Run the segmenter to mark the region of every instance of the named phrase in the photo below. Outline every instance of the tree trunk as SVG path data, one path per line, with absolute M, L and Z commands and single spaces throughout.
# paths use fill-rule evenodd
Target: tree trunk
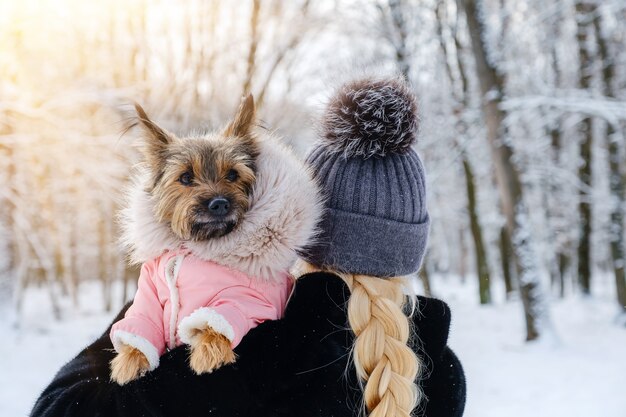
M 260 8 L 260 0 L 252 0 L 252 8 L 250 22 L 251 35 L 247 61 L 246 75 L 243 86 L 243 90 L 242 97 L 251 92 L 252 82 L 256 64 L 256 52 L 259 40 L 258 31 Z
M 570 256 L 565 253 L 560 253 L 558 258 L 559 274 L 559 278 L 560 282 L 559 287 L 559 294 L 560 298 L 564 298 L 565 294 L 565 284 L 566 280 L 565 279 L 566 275 L 569 275 L 568 271 L 570 264 Z
M 403 0 L 389 0 L 390 18 L 396 33 L 396 40 L 391 39 L 396 55 L 395 59 L 400 71 L 407 80 L 409 79 L 410 73 L 409 55 L 407 49 L 407 39 L 408 33 L 404 10 L 405 6 Z
M 609 143 L 610 186 L 612 195 L 613 205 L 611 212 L 611 231 L 610 246 L 616 283 L 617 299 L 622 311 L 626 313 L 626 282 L 625 263 L 623 214 L 624 198 L 624 190 L 622 177 L 620 172 L 619 143 L 617 139 L 617 133 L 610 124 L 607 128 L 607 139 Z
M 585 294 L 591 294 L 591 271 L 590 244 L 592 229 L 592 207 L 591 203 L 592 171 L 592 121 L 590 117 L 585 117 L 580 124 L 580 130 L 582 137 L 579 153 L 581 161 L 578 174 L 581 187 L 579 193 L 579 203 L 578 207 L 580 223 L 580 230 L 577 254 L 578 254 L 578 280 L 581 290 Z M 592 58 L 588 48 L 588 34 L 595 10 L 595 5 L 581 1 L 576 4 L 577 19 L 578 23 L 577 33 L 580 72 L 579 83 L 580 89 L 589 89 L 591 82 Z
M 565 242 L 556 239 L 557 234 L 562 232 L 562 230 L 551 230 L 553 237 L 551 238 L 554 242 L 557 277 L 556 276 L 559 297 L 563 298 L 565 294 L 565 279 L 568 272 L 569 260 L 568 249 L 570 246 L 568 238 Z M 552 158 L 555 166 L 559 166 L 560 162 L 561 144 L 562 139 L 561 130 L 561 121 L 557 120 L 550 130 Z M 548 197 L 548 210 L 547 215 L 549 219 L 553 218 L 560 215 L 557 207 L 555 207 L 554 202 L 559 200 L 557 196 L 560 192 L 560 187 L 558 183 L 552 179 L 549 179 L 550 187 L 549 186 L 550 194 Z M 555 53 L 553 52 L 553 58 L 555 67 L 555 71 L 558 71 Z M 557 77 L 557 86 L 560 84 Z
M 462 163 L 466 181 L 467 203 L 470 227 L 474 244 L 475 254 L 476 274 L 479 286 L 479 298 L 481 304 L 491 304 L 490 275 L 487 253 L 476 203 L 476 182 L 471 164 L 464 150 L 462 150 Z M 458 82 L 455 78 L 449 65 L 450 53 L 443 35 L 443 23 L 445 2 L 440 2 L 435 9 L 435 19 L 437 26 L 437 32 L 442 51 L 443 50 L 446 72 L 454 92 L 454 86 L 460 82 L 460 93 L 455 94 L 457 104 L 455 114 L 457 119 L 455 126 L 459 137 L 467 138 L 467 127 L 463 119 L 463 113 L 469 106 L 469 95 L 464 66 L 460 57 L 461 49 L 461 44 L 455 39 L 456 55 L 456 60 L 460 76 Z M 464 145 L 461 140 L 457 140 L 457 146 L 463 149 Z
M 620 136 L 612 122 L 608 122 L 606 130 L 606 135 L 608 143 L 609 173 L 609 181 L 612 200 L 610 225 L 610 248 L 616 285 L 617 299 L 622 311 L 626 313 L 626 281 L 624 253 L 624 231 L 623 218 L 624 196 L 624 186 L 620 164 Z M 608 40 L 602 30 L 600 17 L 597 13 L 593 20 L 600 58 L 602 63 L 602 78 L 604 86 L 604 95 L 608 97 L 617 98 L 613 88 L 614 62 L 609 50 Z
M 559 258 L 561 254 L 562 246 L 559 241 L 559 235 L 560 231 L 555 228 L 553 219 L 559 215 L 558 210 L 555 210 L 555 204 L 560 187 L 551 175 L 546 175 L 541 179 L 542 195 L 545 216 L 544 219 L 547 232 L 544 236 L 548 253 L 544 254 L 546 258 L 547 266 L 550 275 L 551 289 L 558 288 L 559 294 L 563 294 L 562 289 L 563 278 L 559 266 Z M 561 128 L 561 124 L 558 120 L 547 129 L 551 139 L 551 159 L 555 167 L 560 167 Z M 556 57 L 553 47 L 552 55 L 555 71 L 558 72 Z M 558 87 L 558 75 L 555 83 Z
M 467 275 L 467 261 L 468 253 L 466 242 L 464 224 L 459 230 L 459 254 L 460 258 L 459 263 L 459 272 L 461 283 L 465 284 Z
M 100 213 L 100 220 L 98 230 L 98 246 L 99 252 L 98 256 L 99 268 L 99 276 L 102 286 L 105 311 L 110 312 L 112 308 L 113 299 L 112 295 L 113 275 L 113 268 L 112 255 L 110 249 L 111 233 L 109 220 L 112 216 L 108 209 L 105 205 Z
M 419 272 L 419 276 L 423 286 L 424 294 L 427 297 L 432 297 L 432 294 L 430 282 L 430 276 L 428 270 L 428 266 L 425 258 L 423 265 L 420 271 Z
M 558 291 L 560 298 L 564 297 L 566 276 L 569 272 L 570 252 L 574 244 L 569 236 L 561 227 L 550 229 L 550 234 L 554 243 L 554 251 L 557 274 Z M 553 30 L 550 35 L 552 37 L 551 44 L 550 53 L 554 75 L 554 87 L 558 89 L 562 87 L 562 72 L 558 57 L 558 48 L 561 38 L 561 22 L 565 21 L 562 10 L 557 9 L 554 17 Z M 556 167 L 561 166 L 561 158 L 563 137 L 562 136 L 563 122 L 562 117 L 557 117 L 550 128 L 551 148 L 553 162 Z M 562 198 L 561 184 L 550 175 L 550 193 L 548 197 L 549 207 L 548 218 L 552 219 L 563 216 L 562 212 L 559 205 Z
M 500 197 L 506 218 L 507 227 L 512 238 L 519 284 L 522 298 L 526 322 L 526 339 L 530 341 L 538 338 L 548 321 L 548 312 L 541 292 L 539 275 L 532 247 L 528 212 L 523 200 L 522 187 L 519 174 L 513 162 L 513 150 L 504 140 L 506 136 L 505 127 L 503 122 L 505 115 L 500 106 L 504 91 L 503 80 L 487 55 L 485 40 L 485 28 L 477 0 L 459 0 L 460 6 L 464 8 L 473 49 L 477 73 L 483 98 L 482 104 L 492 156 L 494 163 Z
M 551 184 L 551 179 L 547 176 L 546 176 L 540 180 L 541 191 L 541 195 L 544 217 L 543 215 L 544 226 L 547 232 L 544 236 L 545 246 L 544 259 L 550 278 L 550 285 L 551 293 L 555 288 L 559 288 L 560 282 L 558 263 L 557 258 L 556 239 L 552 219 L 553 212 L 552 214 L 550 199 L 550 194 L 552 190 Z
M 510 299 L 514 291 L 514 282 L 512 274 L 513 273 L 510 261 L 514 256 L 507 228 L 504 225 L 500 230 L 499 243 L 501 258 L 501 265 L 503 274 L 503 278 L 505 286 L 505 296 L 508 301 Z
M 468 201 L 468 208 L 470 221 L 470 225 L 474 242 L 477 272 L 479 287 L 480 304 L 487 304 L 491 303 L 490 281 L 490 277 L 486 251 L 483 239 L 476 206 L 476 199 L 474 175 L 468 160 L 464 157 L 462 161 L 466 179 L 466 185 Z

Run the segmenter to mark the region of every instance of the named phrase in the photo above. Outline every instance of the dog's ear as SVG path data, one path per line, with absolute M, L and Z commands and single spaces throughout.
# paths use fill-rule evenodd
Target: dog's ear
M 256 112 L 254 100 L 252 94 L 248 94 L 242 101 L 233 120 L 228 124 L 223 133 L 226 136 L 233 136 L 241 138 L 250 138 L 251 131 L 255 124 L 256 120 Z
M 160 127 L 150 119 L 143 108 L 139 104 L 135 103 L 135 108 L 137 115 L 136 123 L 143 129 L 143 143 L 142 149 L 147 162 L 155 168 L 160 166 L 161 162 L 164 159 L 166 147 L 173 141 L 173 136 L 164 129 Z

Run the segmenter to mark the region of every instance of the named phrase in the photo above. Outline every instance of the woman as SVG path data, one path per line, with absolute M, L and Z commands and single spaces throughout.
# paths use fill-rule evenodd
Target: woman
M 324 118 L 322 140 L 307 159 L 327 198 L 327 213 L 320 227 L 318 244 L 303 253 L 305 274 L 298 279 L 283 320 L 266 322 L 249 332 L 236 350 L 238 362 L 207 375 L 196 376 L 189 370 L 184 346 L 164 354 L 158 369 L 123 387 L 109 381 L 109 362 L 114 356 L 107 332 L 62 369 L 36 402 L 32 416 L 354 416 L 361 415 L 398 417 L 411 415 L 414 409 L 428 417 L 462 416 L 465 398 L 465 382 L 460 362 L 446 345 L 451 313 L 442 301 L 418 297 L 414 312 L 403 293 L 404 283 L 401 277 L 416 272 L 421 265 L 428 235 L 429 220 L 425 204 L 424 171 L 417 155 L 410 147 L 417 133 L 418 119 L 415 100 L 406 84 L 400 79 L 364 79 L 344 85 L 331 100 Z

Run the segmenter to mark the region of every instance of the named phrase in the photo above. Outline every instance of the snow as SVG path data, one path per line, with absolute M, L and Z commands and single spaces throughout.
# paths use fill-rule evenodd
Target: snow
M 551 313 L 559 338 L 559 343 L 525 343 L 522 309 L 519 301 L 504 302 L 499 296 L 504 292 L 494 284 L 495 305 L 479 306 L 475 279 L 468 277 L 464 285 L 458 277 L 433 276 L 433 291 L 451 306 L 453 318 L 450 345 L 462 360 L 468 379 L 468 398 L 465 417 L 586 417 L 590 416 L 623 417 L 626 407 L 623 382 L 626 374 L 626 328 L 618 326 L 610 274 L 600 278 L 593 297 L 585 299 L 573 295 L 564 300 L 551 300 Z M 53 319 L 47 293 L 40 288 L 29 289 L 25 301 L 21 328 L 15 327 L 12 320 L 0 321 L 0 331 L 8 336 L 0 348 L 0 417 L 17 417 L 27 415 L 35 399 L 60 367 L 104 331 L 121 305 L 116 305 L 113 312 L 103 312 L 100 284 L 92 283 L 82 285 L 79 307 L 75 308 L 67 301 L 61 304 L 64 313 L 61 322 Z M 7 317 L 9 308 L 4 306 L 3 317 Z
M 459 279 L 434 279 L 433 291 L 450 305 L 453 318 L 449 343 L 463 363 L 468 383 L 467 403 L 465 417 L 587 417 L 591 416 L 623 417 L 626 410 L 626 396 L 624 392 L 626 369 L 626 328 L 616 320 L 618 310 L 610 275 L 606 274 L 597 279 L 594 297 L 584 298 L 572 296 L 563 300 L 550 300 L 551 316 L 559 341 L 525 343 L 523 339 L 525 333 L 521 302 L 515 301 L 506 303 L 499 299 L 493 306 L 479 306 L 476 280 L 469 277 L 466 285 L 460 285 Z M 491 292 L 505 294 L 497 285 Z
M 80 287 L 79 307 L 75 308 L 68 299 L 60 303 L 63 312 L 61 322 L 54 319 L 48 293 L 42 288 L 29 288 L 26 293 L 21 318 L 21 327 L 17 327 L 15 313 L 7 306 L 0 306 L 0 313 L 4 319 L 0 323 L 0 333 L 6 335 L 5 342 L 0 345 L 0 417 L 18 417 L 27 415 L 37 397 L 61 367 L 81 350 L 102 334 L 121 307 L 119 302 L 110 313 L 104 312 L 101 284 L 87 283 Z

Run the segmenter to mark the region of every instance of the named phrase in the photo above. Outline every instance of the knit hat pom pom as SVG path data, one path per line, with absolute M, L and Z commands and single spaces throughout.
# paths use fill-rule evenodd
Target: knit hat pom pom
M 352 81 L 342 86 L 331 99 L 322 120 L 322 136 L 328 149 L 333 152 L 342 153 L 347 157 L 361 157 L 365 159 L 372 157 L 383 157 L 388 154 L 406 152 L 414 142 L 418 133 L 419 119 L 416 99 L 407 83 L 401 77 L 395 78 L 368 78 Z

